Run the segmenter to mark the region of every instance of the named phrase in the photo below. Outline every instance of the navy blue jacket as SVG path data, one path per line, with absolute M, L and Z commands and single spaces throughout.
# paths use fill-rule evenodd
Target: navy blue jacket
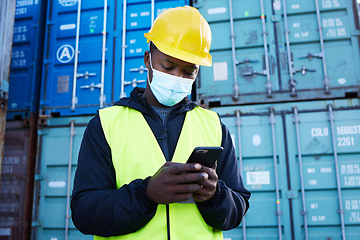
M 150 176 L 145 179 L 137 179 L 117 190 L 115 172 L 112 162 L 111 151 L 103 132 L 99 116 L 97 114 L 89 123 L 84 134 L 78 158 L 78 165 L 75 176 L 71 203 L 72 217 L 75 226 L 83 233 L 107 237 L 127 234 L 136 231 L 148 223 L 156 213 L 157 205 L 147 195 L 145 191 Z M 223 230 L 227 230 L 237 227 L 240 223 L 249 206 L 250 192 L 245 189 L 239 171 L 233 143 L 228 130 L 222 123 L 222 146 L 224 151 L 218 159 L 217 172 L 219 178 L 217 190 L 213 198 L 207 201 L 196 203 L 205 221 L 211 226 Z M 122 99 L 114 105 L 126 106 L 140 111 L 144 116 L 165 156 L 168 162 L 172 159 L 187 111 L 191 111 L 196 105 L 187 98 L 183 100 L 171 111 L 165 125 L 157 114 L 147 103 L 145 98 L 140 98 L 144 90 L 137 88 L 131 93 L 131 97 Z

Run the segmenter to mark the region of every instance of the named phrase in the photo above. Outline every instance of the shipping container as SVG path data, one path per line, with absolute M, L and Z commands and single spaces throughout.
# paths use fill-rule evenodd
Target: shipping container
M 4 146 L 4 156 L 2 160 L 0 190 L 0 240 L 15 240 L 24 239 L 24 232 L 27 224 L 31 224 L 26 220 L 26 205 L 29 200 L 26 196 L 27 181 L 29 173 L 28 169 L 29 165 L 30 132 L 29 126 L 24 125 L 23 121 L 7 121 L 6 126 L 6 130 Z M 30 197 L 31 202 L 32 197 Z
M 45 20 L 46 0 L 34 1 L 29 1 L 17 0 L 16 5 L 15 20 L 13 38 L 13 43 L 11 61 L 11 68 L 9 86 L 9 95 L 7 119 L 24 119 L 30 117 L 30 112 L 37 112 L 39 105 L 40 86 L 43 50 Z
M 197 82 L 197 97 L 199 101 L 212 107 L 230 105 L 236 105 L 254 102 L 259 103 L 295 101 L 311 99 L 326 99 L 352 97 L 359 97 L 360 69 L 356 66 L 360 66 L 359 35 L 359 17 L 355 5 L 355 1 L 321 0 L 310 0 L 302 1 L 294 0 L 252 1 L 198 0 L 194 4 L 210 24 L 213 38 L 210 52 L 213 57 L 213 67 L 200 67 L 200 76 Z
M 343 239 L 352 240 L 359 239 L 360 232 L 360 99 L 350 99 L 348 100 L 336 100 L 258 105 L 253 105 L 213 108 L 221 117 L 224 124 L 229 128 L 234 142 L 245 187 L 251 191 L 250 208 L 240 227 L 224 233 L 225 238 L 234 240 L 243 239 Z
M 92 117 L 82 116 L 81 117 L 63 118 L 54 118 L 47 120 L 38 132 L 39 140 L 39 154 L 37 160 L 37 168 L 33 222 L 32 239 L 42 240 L 55 239 L 83 240 L 88 239 L 93 239 L 93 236 L 85 235 L 81 234 L 74 226 L 72 222 L 70 210 L 70 200 L 72 191 L 74 176 L 77 164 L 77 159 L 81 141 L 87 124 Z
M 47 11 L 47 22 L 40 108 L 43 115 L 58 116 L 93 114 L 100 108 L 110 105 L 124 96 L 128 96 L 135 86 L 145 86 L 147 73 L 143 61 L 144 52 L 148 48 L 143 34 L 150 29 L 152 19 L 165 9 L 186 4 L 184 0 L 156 1 L 125 1 L 125 5 L 120 1 L 115 0 L 103 1 L 56 1 L 49 4 Z
M 115 92 L 116 100 L 125 96 L 129 97 L 134 87 L 146 87 L 147 75 L 147 70 L 145 67 L 143 58 L 146 50 L 148 50 L 148 45 L 144 36 L 144 33 L 148 32 L 154 20 L 160 13 L 166 9 L 189 4 L 189 0 L 169 0 L 155 1 L 133 0 L 128 2 L 125 8 L 126 14 L 123 14 L 122 24 L 125 24 L 118 29 L 126 29 L 122 34 L 122 43 L 125 43 L 125 46 L 121 46 L 121 51 L 119 48 L 119 56 L 121 56 L 121 60 L 120 64 L 116 64 L 116 66 L 121 66 L 123 70 L 115 72 L 115 77 L 120 88 L 116 88 Z

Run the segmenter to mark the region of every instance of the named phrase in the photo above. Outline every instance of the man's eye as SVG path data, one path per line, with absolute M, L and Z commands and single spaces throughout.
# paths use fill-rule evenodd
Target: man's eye
M 162 67 L 167 70 L 170 70 L 174 68 L 172 67 L 164 66 L 164 64 Z

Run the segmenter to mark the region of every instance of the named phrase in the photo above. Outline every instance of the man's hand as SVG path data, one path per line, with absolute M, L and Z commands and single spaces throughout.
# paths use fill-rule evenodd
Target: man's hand
M 150 179 L 147 186 L 146 192 L 150 198 L 156 203 L 163 204 L 186 201 L 195 195 L 198 201 L 205 201 L 211 194 L 215 177 L 217 182 L 217 175 L 212 173 L 210 168 L 205 169 L 199 163 L 190 163 L 182 164 L 180 163 L 166 162 Z M 211 173 L 211 180 L 208 179 Z M 215 187 L 216 189 L 216 182 Z
M 209 176 L 208 177 L 198 182 L 201 186 L 201 188 L 193 193 L 193 197 L 196 201 L 201 202 L 206 201 L 213 197 L 216 192 L 216 190 L 218 178 L 216 171 L 216 165 L 212 168 L 211 168 L 203 166 L 200 170 L 201 172 L 205 173 Z

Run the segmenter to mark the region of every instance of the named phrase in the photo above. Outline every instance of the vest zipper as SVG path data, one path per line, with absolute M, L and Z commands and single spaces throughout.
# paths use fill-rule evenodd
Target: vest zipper
M 170 223 L 169 208 L 169 204 L 166 205 L 166 209 L 167 225 L 167 240 L 170 240 Z

